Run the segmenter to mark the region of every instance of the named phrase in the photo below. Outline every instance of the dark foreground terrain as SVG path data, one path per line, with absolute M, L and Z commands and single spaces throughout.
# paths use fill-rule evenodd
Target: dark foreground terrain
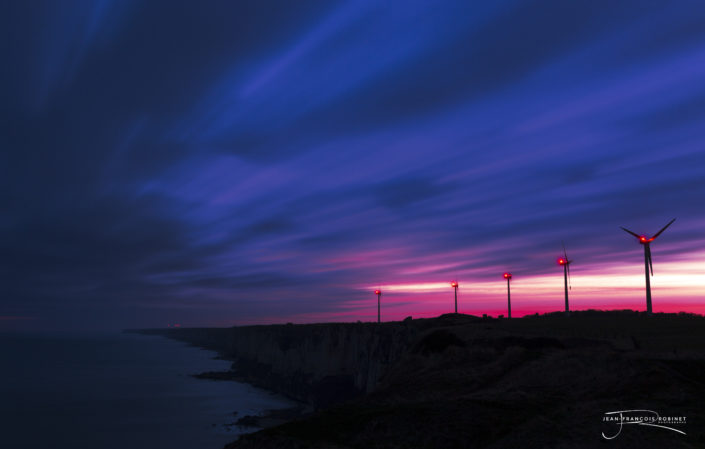
M 629 311 L 611 312 L 576 312 L 570 317 L 554 314 L 507 320 L 456 315 L 375 325 L 368 323 L 305 325 L 257 326 L 226 329 L 186 329 L 168 332 L 169 336 L 215 349 L 235 361 L 231 375 L 269 388 L 313 405 L 317 411 L 283 424 L 243 436 L 226 448 L 560 448 L 705 448 L 705 317 L 683 314 L 656 314 L 652 316 Z M 686 435 L 660 427 L 625 424 L 617 437 L 609 441 L 601 435 L 613 436 L 620 430 L 619 424 L 602 422 L 607 411 L 645 409 L 665 416 L 685 418 L 685 423 L 663 425 L 681 430 Z

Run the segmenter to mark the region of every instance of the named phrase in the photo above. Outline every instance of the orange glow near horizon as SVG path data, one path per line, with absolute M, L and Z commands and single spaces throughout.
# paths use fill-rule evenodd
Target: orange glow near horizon
M 570 297 L 572 310 L 598 309 L 629 309 L 642 310 L 645 306 L 645 291 L 643 265 L 638 263 L 620 264 L 614 263 L 597 270 L 578 265 L 572 268 Z M 684 311 L 696 313 L 705 313 L 705 266 L 696 257 L 683 260 L 659 263 L 655 268 L 655 275 L 651 279 L 655 311 Z M 382 286 L 389 294 L 387 306 L 389 317 L 393 316 L 396 309 L 399 316 L 418 315 L 431 316 L 435 313 L 445 313 L 443 306 L 449 303 L 446 294 L 448 283 L 423 281 L 411 283 L 392 283 Z M 560 310 L 563 304 L 563 273 L 553 274 L 522 275 L 512 286 L 512 301 L 518 315 Z M 504 314 L 501 304 L 506 300 L 506 284 L 467 274 L 464 278 L 463 300 L 458 303 L 462 312 L 475 314 L 490 313 L 495 309 Z M 511 273 L 503 273 L 503 279 L 511 279 Z
M 477 316 L 506 314 L 507 286 L 503 273 L 495 267 L 486 267 L 480 272 L 470 271 L 432 275 L 422 270 L 411 276 L 404 266 L 397 272 L 382 272 L 380 278 L 399 280 L 385 284 L 378 281 L 370 284 L 355 286 L 345 297 L 337 298 L 335 309 L 282 316 L 269 314 L 248 319 L 240 319 L 227 325 L 293 323 L 377 321 L 377 298 L 368 296 L 370 291 L 380 295 L 383 291 L 387 299 L 382 303 L 382 315 L 385 321 L 398 321 L 410 316 L 414 318 L 431 318 L 454 311 L 454 294 L 447 288 L 463 279 L 463 290 L 458 292 L 458 312 Z M 600 263 L 582 264 L 580 258 L 570 265 L 571 271 L 570 309 L 575 311 L 592 309 L 605 310 L 631 309 L 645 311 L 645 293 L 643 256 L 634 254 L 626 260 L 608 260 Z M 705 314 L 705 265 L 701 262 L 705 257 L 705 253 L 686 253 L 668 260 L 656 259 L 655 274 L 651 279 L 654 312 L 685 312 Z M 511 278 L 512 316 L 517 317 L 539 313 L 562 311 L 564 306 L 564 289 L 563 270 L 555 270 L 554 259 L 549 256 L 542 268 L 546 272 L 535 274 L 520 272 L 516 280 Z M 502 273 L 502 279 L 493 273 Z

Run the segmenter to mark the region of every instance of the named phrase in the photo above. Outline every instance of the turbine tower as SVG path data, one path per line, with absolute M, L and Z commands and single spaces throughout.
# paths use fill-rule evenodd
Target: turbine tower
M 676 219 L 674 218 L 660 230 L 650 238 L 645 235 L 640 235 L 623 227 L 620 227 L 621 229 L 637 238 L 640 244 L 642 244 L 644 248 L 645 268 L 646 290 L 646 302 L 647 312 L 650 316 L 652 313 L 652 301 L 651 297 L 650 274 L 653 276 L 653 270 L 650 244 L 673 223 Z
M 380 307 L 381 302 L 380 298 L 381 298 L 382 291 L 380 289 L 376 289 L 374 293 L 377 295 L 378 303 L 378 323 L 382 322 L 381 321 L 381 305 Z
M 570 314 L 569 309 L 569 302 L 568 295 L 569 285 L 570 269 L 570 265 L 572 261 L 568 259 L 567 253 L 564 244 L 563 246 L 564 252 L 564 256 L 558 259 L 558 264 L 563 266 L 564 274 L 564 280 L 565 302 L 565 315 L 567 316 Z
M 508 318 L 511 318 L 511 310 L 510 289 L 510 281 L 512 277 L 512 274 L 506 271 L 503 275 L 504 279 L 508 280 L 507 281 L 507 288 L 508 308 Z
M 458 312 L 457 297 L 457 290 L 459 285 L 457 281 L 454 281 L 450 284 L 453 289 L 454 287 L 455 297 L 455 314 L 459 313 Z

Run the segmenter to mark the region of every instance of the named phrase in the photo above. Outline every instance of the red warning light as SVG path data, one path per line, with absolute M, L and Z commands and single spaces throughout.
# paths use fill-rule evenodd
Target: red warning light
M 512 275 L 511 273 L 505 272 L 503 275 L 504 278 L 507 279 L 511 279 Z
M 454 282 L 456 281 L 450 283 L 451 287 L 456 288 L 458 287 L 458 282 Z
M 558 264 L 561 265 L 562 265 L 566 264 L 566 260 L 563 258 L 559 258 L 558 260 Z
M 642 235 L 642 236 L 639 237 L 639 240 L 642 242 L 646 242 L 647 240 L 647 238 L 646 237 Z
M 380 295 L 381 294 L 381 290 L 375 290 L 375 292 L 373 292 L 377 295 Z

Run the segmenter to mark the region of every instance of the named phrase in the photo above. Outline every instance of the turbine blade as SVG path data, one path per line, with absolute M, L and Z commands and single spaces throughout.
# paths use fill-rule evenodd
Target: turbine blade
M 649 245 L 646 245 L 647 259 L 648 259 L 651 275 L 652 277 L 653 275 L 652 256 L 651 252 L 650 247 Z
M 670 226 L 676 219 L 677 218 L 674 218 L 651 238 L 654 239 L 656 238 Z
M 568 280 L 569 290 L 572 290 L 572 286 L 570 270 L 570 265 L 568 262 L 567 266 L 567 270 Z
M 621 229 L 637 238 L 640 238 L 640 236 L 632 231 L 620 226 Z
M 565 245 L 563 241 L 562 242 L 562 243 L 564 251 L 564 257 L 566 261 L 567 264 L 568 258 Z

